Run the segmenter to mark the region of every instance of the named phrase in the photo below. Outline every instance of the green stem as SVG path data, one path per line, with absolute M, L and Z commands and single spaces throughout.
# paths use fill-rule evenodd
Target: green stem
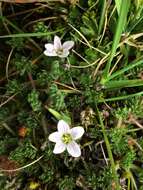
M 113 156 L 111 149 L 111 148 L 106 132 L 105 127 L 103 123 L 103 121 L 101 117 L 101 115 L 99 111 L 97 106 L 96 106 L 99 118 L 100 123 L 102 130 L 102 131 L 104 138 L 107 149 L 108 154 L 111 164 L 111 166 L 114 178 L 116 185 L 116 190 L 120 190 L 120 187 L 118 177 L 116 170 L 115 164 Z

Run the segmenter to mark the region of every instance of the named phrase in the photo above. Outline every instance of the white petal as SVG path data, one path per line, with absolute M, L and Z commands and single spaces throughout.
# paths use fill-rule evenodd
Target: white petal
M 58 123 L 58 131 L 63 134 L 64 133 L 66 133 L 70 132 L 70 128 L 68 124 L 63 120 L 60 120 Z
M 81 138 L 84 133 L 84 128 L 82 127 L 75 127 L 71 129 L 71 134 L 74 140 Z
M 54 50 L 52 51 L 45 50 L 44 53 L 46 56 L 57 56 L 57 54 Z
M 60 56 L 59 54 L 57 55 L 61 58 L 64 58 L 68 56 L 69 55 L 69 51 L 65 49 L 63 49 L 63 52 Z
M 58 36 L 55 36 L 54 39 L 54 46 L 55 50 L 62 49 L 61 40 Z
M 72 41 L 67 41 L 63 43 L 63 49 L 69 50 L 74 46 L 74 42 Z
M 59 132 L 55 132 L 49 135 L 49 140 L 53 142 L 61 142 L 61 136 Z
M 67 145 L 67 150 L 70 155 L 74 157 L 79 157 L 81 155 L 81 151 L 80 147 L 77 143 L 73 141 L 73 142 Z
M 61 142 L 62 143 L 56 143 L 56 144 L 53 151 L 54 154 L 59 154 L 63 152 L 64 150 L 65 152 L 66 146 L 65 144 Z
M 46 51 L 45 49 L 44 54 L 47 56 L 57 56 L 56 51 L 55 53 L 54 45 L 49 43 L 47 44 L 45 44 Z
M 46 43 L 48 44 L 45 44 L 45 48 L 49 51 L 53 51 L 54 47 L 54 45 L 50 43 Z

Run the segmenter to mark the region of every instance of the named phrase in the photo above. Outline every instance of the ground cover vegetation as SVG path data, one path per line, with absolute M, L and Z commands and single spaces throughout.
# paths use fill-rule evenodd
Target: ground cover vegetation
M 59 0 L 46 0 L 29 3 L 23 1 L 13 3 L 0 1 L 0 190 L 119 190 L 143 190 L 143 74 L 143 0 L 138 0 Z M 68 147 L 74 138 L 74 149 Z M 56 142 L 60 142 L 61 149 L 56 149 Z M 63 45 L 55 47 L 55 43 L 61 41 Z M 60 135 L 61 130 L 63 135 L 60 140 L 55 134 Z M 66 127 L 69 132 L 63 131 Z M 57 132 L 57 126 L 61 129 Z

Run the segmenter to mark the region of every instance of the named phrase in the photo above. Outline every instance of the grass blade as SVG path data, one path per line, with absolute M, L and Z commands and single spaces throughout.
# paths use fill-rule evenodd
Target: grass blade
M 140 65 L 141 64 L 143 64 L 143 59 L 139 59 L 139 60 L 134 61 L 124 68 L 118 71 L 117 71 L 111 75 L 108 79 L 109 80 L 110 80 L 126 72 L 127 71 L 128 71 L 133 68 Z
M 130 0 L 122 0 L 122 2 L 120 12 L 118 19 L 118 21 L 115 34 L 114 36 L 111 52 L 109 58 L 104 71 L 102 80 L 101 81 L 102 85 L 103 84 L 108 80 L 110 68 L 111 67 L 111 63 L 113 59 L 116 52 L 116 50 L 118 46 L 121 36 L 123 30 L 127 19 L 128 9 L 129 11 Z
M 100 35 L 101 32 L 104 24 L 105 15 L 106 9 L 106 0 L 102 0 L 102 8 L 100 20 L 99 25 L 98 31 L 98 35 Z
M 130 98 L 137 97 L 138 96 L 142 96 L 143 95 L 143 91 L 136 93 L 123 96 L 116 97 L 104 99 L 105 100 L 99 100 L 99 104 L 101 102 L 108 102 L 115 101 L 124 100 Z
M 133 80 L 126 80 L 114 81 L 110 81 L 105 84 L 105 88 L 108 89 L 119 88 L 132 87 L 143 86 L 143 80 L 141 79 L 137 79 Z
M 120 9 L 122 1 L 123 0 L 115 0 L 116 8 L 117 8 L 118 16 L 120 13 Z
M 62 29 L 64 28 L 60 29 L 56 31 L 51 32 L 39 33 L 40 32 L 36 33 L 26 33 L 12 34 L 8 35 L 0 36 L 0 38 L 15 38 L 24 37 L 22 38 L 26 37 L 24 38 L 33 37 L 47 36 L 51 34 L 54 34 L 63 30 L 65 29 Z

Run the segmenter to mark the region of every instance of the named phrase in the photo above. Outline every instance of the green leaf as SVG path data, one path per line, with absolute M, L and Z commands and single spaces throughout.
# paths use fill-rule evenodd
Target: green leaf
M 58 120 L 62 120 L 66 121 L 69 125 L 71 124 L 71 120 L 69 116 L 64 114 L 65 113 L 60 113 L 55 110 L 51 108 L 49 108 L 46 106 L 44 107 Z

